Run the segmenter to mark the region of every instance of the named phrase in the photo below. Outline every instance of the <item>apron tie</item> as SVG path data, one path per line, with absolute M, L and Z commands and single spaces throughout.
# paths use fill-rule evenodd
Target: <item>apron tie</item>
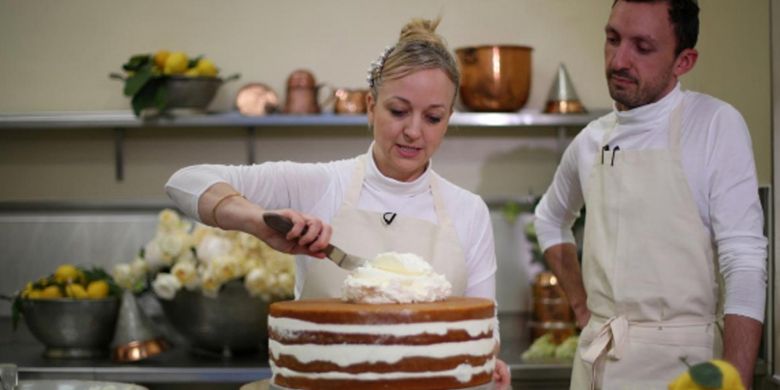
M 629 322 L 623 315 L 615 317 L 611 317 L 602 325 L 597 336 L 594 340 L 582 354 L 582 359 L 592 365 L 606 350 L 608 357 L 618 360 L 620 359 L 627 340 Z M 606 349 L 612 341 L 612 345 L 607 352 Z
M 628 320 L 623 315 L 609 318 L 601 327 L 598 334 L 591 344 L 582 352 L 581 359 L 591 365 L 591 375 L 590 389 L 595 390 L 600 365 L 596 363 L 597 359 L 602 356 L 606 351 L 608 357 L 620 360 L 628 335 Z M 612 346 L 609 347 L 611 341 Z

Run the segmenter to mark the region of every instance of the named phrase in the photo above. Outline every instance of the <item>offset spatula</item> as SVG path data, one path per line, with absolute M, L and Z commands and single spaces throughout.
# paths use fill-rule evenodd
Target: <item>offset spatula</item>
M 367 260 L 353 255 L 348 254 L 339 248 L 329 244 L 323 251 L 329 259 L 342 268 L 350 271 L 365 264 Z M 276 213 L 268 212 L 263 214 L 264 222 L 270 227 L 280 233 L 285 235 L 292 229 L 293 225 L 292 221 L 286 217 Z M 305 227 L 301 235 L 305 234 L 308 227 Z

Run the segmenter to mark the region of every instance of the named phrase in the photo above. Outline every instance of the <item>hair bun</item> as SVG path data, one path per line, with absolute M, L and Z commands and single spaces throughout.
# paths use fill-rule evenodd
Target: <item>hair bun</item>
M 441 39 L 435 31 L 439 24 L 441 19 L 439 18 L 432 20 L 418 18 L 414 18 L 403 27 L 400 34 L 399 43 L 407 41 L 422 41 L 431 42 L 439 44 L 443 43 Z

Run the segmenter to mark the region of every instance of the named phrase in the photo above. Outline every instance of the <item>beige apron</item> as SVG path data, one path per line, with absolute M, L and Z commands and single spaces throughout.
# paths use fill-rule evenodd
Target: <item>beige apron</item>
M 687 368 L 679 358 L 684 357 L 691 365 L 722 354 L 721 312 L 720 302 L 721 282 L 710 236 L 702 222 L 681 165 L 680 157 L 685 151 L 680 149 L 682 102 L 671 114 L 668 149 L 625 151 L 614 145 L 605 151 L 608 138 L 614 126 L 604 135 L 602 151 L 592 171 L 586 196 L 586 222 L 583 253 L 583 276 L 591 318 L 581 334 L 578 353 L 573 366 L 571 389 L 666 389 L 669 382 Z
M 467 275 L 464 255 L 459 243 L 458 236 L 448 215 L 438 187 L 438 181 L 432 171 L 428 176 L 438 224 L 423 220 L 395 214 L 391 212 L 383 213 L 361 210 L 357 208 L 364 177 L 366 158 L 371 158 L 370 154 L 359 157 L 342 205 L 334 217 L 331 224 L 333 229 L 332 243 L 347 252 L 368 259 L 374 258 L 378 253 L 389 251 L 404 253 L 414 253 L 429 262 L 437 273 L 443 274 L 452 285 L 452 295 L 461 296 L 465 293 Z M 311 260 L 307 266 L 301 298 L 330 297 L 340 297 L 342 284 L 348 273 L 329 261 Z

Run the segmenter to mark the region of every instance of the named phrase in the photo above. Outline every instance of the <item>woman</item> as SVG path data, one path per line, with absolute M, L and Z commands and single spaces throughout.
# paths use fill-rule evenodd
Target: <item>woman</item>
M 459 71 L 442 38 L 434 33 L 439 21 L 413 20 L 403 28 L 398 43 L 385 51 L 369 70 L 368 121 L 373 133 L 373 141 L 367 153 L 352 159 L 315 164 L 272 162 L 250 166 L 227 166 L 201 165 L 184 168 L 173 175 L 165 187 L 169 195 L 186 214 L 207 224 L 225 229 L 240 230 L 255 235 L 278 250 L 296 254 L 296 298 L 339 296 L 342 283 L 347 273 L 330 262 L 318 260 L 324 257 L 322 251 L 330 242 L 349 253 L 370 259 L 382 251 L 412 252 L 429 261 L 437 272 L 445 275 L 453 287 L 453 294 L 495 299 L 495 279 L 496 263 L 492 230 L 486 205 L 479 197 L 445 180 L 431 169 L 431 159 L 446 133 L 459 85 Z M 285 237 L 264 224 L 262 214 L 271 209 L 290 218 L 295 225 Z M 505 363 L 498 361 L 496 371 L 497 384 L 508 383 L 509 375 Z

